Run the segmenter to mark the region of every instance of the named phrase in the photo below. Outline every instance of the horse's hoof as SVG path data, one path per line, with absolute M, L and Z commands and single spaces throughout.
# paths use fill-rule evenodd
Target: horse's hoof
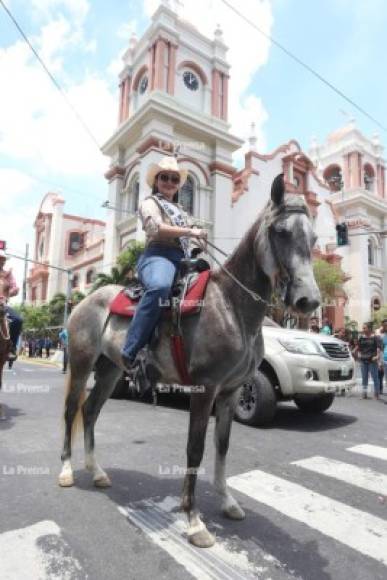
M 74 478 L 72 474 L 61 474 L 58 479 L 58 482 L 59 486 L 64 487 L 70 487 L 74 485 Z
M 235 504 L 230 506 L 226 509 L 223 509 L 222 512 L 224 516 L 232 520 L 241 520 L 245 519 L 245 512 L 239 505 Z
M 111 481 L 107 475 L 102 475 L 104 476 L 100 476 L 93 480 L 94 486 L 98 487 L 99 488 L 106 488 L 112 486 Z
M 214 545 L 216 541 L 215 536 L 206 529 L 204 529 L 187 536 L 190 543 L 196 547 L 201 548 L 208 548 Z

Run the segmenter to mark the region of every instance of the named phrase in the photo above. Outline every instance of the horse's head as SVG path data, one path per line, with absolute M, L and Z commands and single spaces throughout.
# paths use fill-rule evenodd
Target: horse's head
M 308 209 L 302 196 L 294 195 L 285 196 L 284 180 L 282 174 L 274 179 L 271 191 L 271 200 L 267 208 L 256 238 L 258 256 L 261 267 L 267 276 L 271 279 L 273 286 L 282 285 L 285 291 L 284 298 L 285 304 L 302 314 L 308 314 L 312 312 L 319 306 L 321 297 L 314 276 L 312 264 L 312 249 L 316 241 L 316 236 L 313 230 Z

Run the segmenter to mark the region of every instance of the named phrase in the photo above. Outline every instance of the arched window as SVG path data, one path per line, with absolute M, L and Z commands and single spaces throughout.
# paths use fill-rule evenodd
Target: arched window
M 369 191 L 373 191 L 374 187 L 375 175 L 373 167 L 369 164 L 367 163 L 364 167 L 364 185 L 365 189 Z
M 86 284 L 89 285 L 93 283 L 95 281 L 96 277 L 96 273 L 94 269 L 92 268 L 93 269 L 89 269 L 86 274 Z
M 186 212 L 190 215 L 194 215 L 194 201 L 196 186 L 195 180 L 192 175 L 188 175 L 186 182 L 184 184 L 179 191 L 178 201 L 183 207 Z
M 371 301 L 371 310 L 374 312 L 380 310 L 381 306 L 381 301 L 379 297 L 373 297 Z
M 82 250 L 84 246 L 85 236 L 82 232 L 76 231 L 70 233 L 69 237 L 68 248 L 68 255 L 72 256 L 76 254 Z
M 332 192 L 336 192 L 341 190 L 343 186 L 342 172 L 340 166 L 336 165 L 331 165 L 325 169 L 323 176 L 325 181 L 329 187 Z
M 135 174 L 131 180 L 130 182 L 129 191 L 129 203 L 130 211 L 135 214 L 138 210 L 139 202 L 139 175 Z
M 74 289 L 79 287 L 79 275 L 77 274 L 75 274 L 72 279 L 72 288 L 74 288 Z
M 125 185 L 124 189 L 121 191 L 120 206 L 120 219 L 124 220 L 129 218 L 138 211 L 139 201 L 139 175 L 137 172 L 130 180 L 128 185 Z
M 368 239 L 368 264 L 371 265 L 375 265 L 375 247 L 373 241 L 370 239 Z

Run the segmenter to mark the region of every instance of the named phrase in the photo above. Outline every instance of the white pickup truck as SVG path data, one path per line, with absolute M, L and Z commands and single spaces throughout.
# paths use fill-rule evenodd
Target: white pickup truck
M 272 420 L 276 412 L 277 402 L 293 400 L 303 412 L 322 413 L 330 407 L 337 392 L 347 391 L 356 386 L 355 371 L 355 364 L 348 347 L 344 342 L 331 336 L 281 328 L 266 317 L 263 328 L 265 351 L 264 358 L 254 380 L 242 386 L 235 419 L 247 425 L 265 425 Z

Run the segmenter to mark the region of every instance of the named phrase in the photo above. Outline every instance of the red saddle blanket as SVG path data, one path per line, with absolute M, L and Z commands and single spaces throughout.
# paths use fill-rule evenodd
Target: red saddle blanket
M 201 305 L 201 304 L 211 272 L 209 269 L 200 273 L 189 289 L 181 305 L 181 309 L 182 315 L 189 314 L 197 311 Z M 125 294 L 123 289 L 113 300 L 110 305 L 110 313 L 128 317 L 133 317 L 139 300 L 133 300 Z

